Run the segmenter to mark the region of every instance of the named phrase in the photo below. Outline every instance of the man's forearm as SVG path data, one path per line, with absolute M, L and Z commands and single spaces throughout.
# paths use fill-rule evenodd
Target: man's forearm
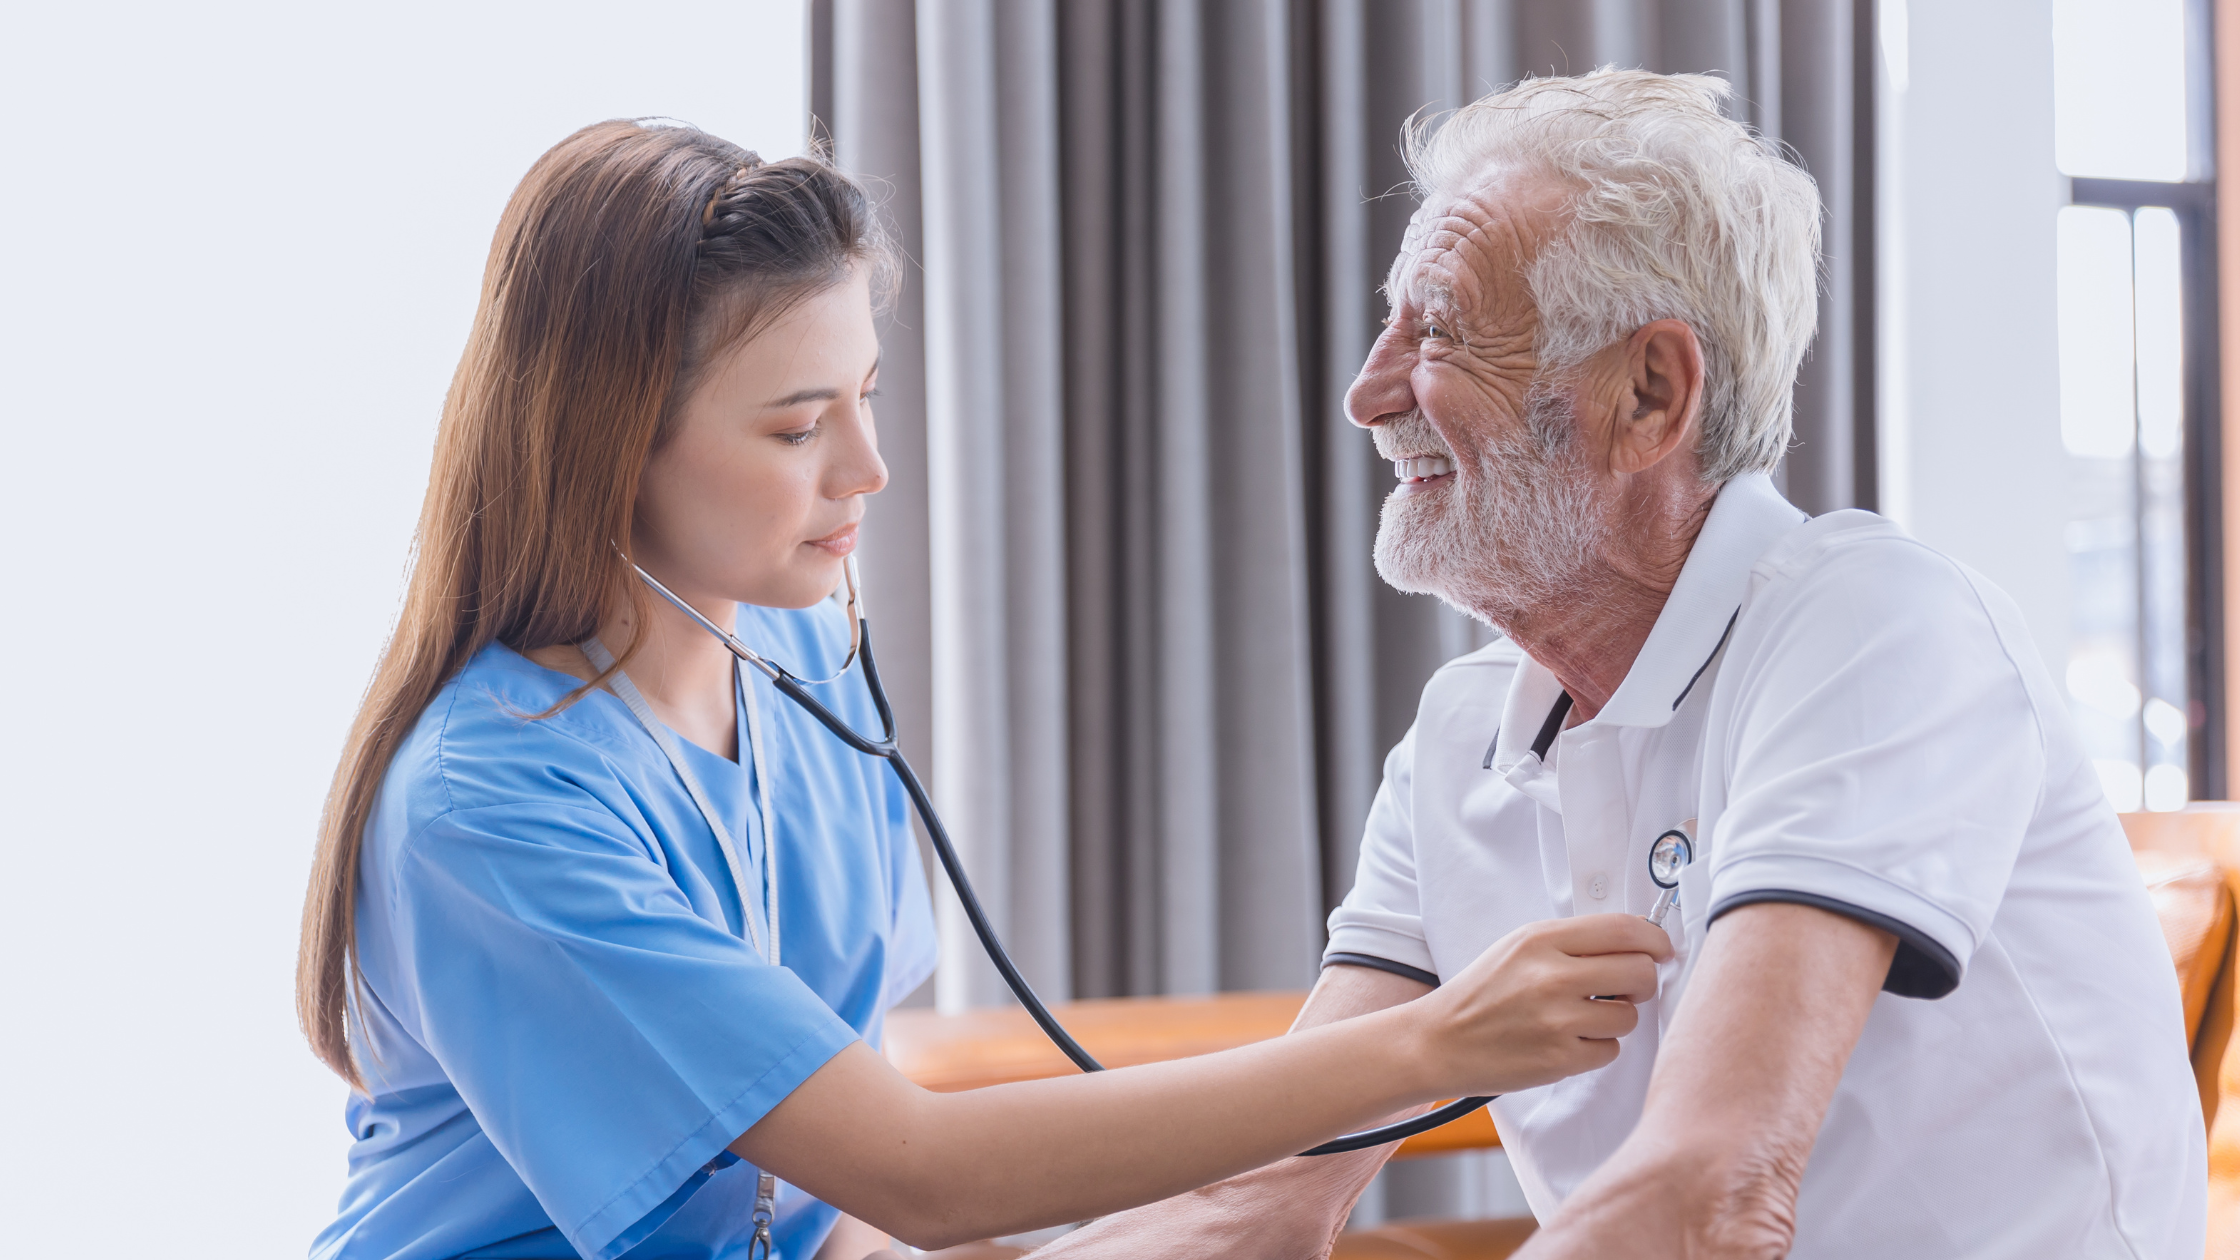
M 1793 1241 L 1796 1195 L 1821 1122 L 1888 970 L 1896 942 L 1890 934 L 1820 909 L 1770 902 L 1738 909 L 1717 922 L 1659 1052 L 1641 1122 L 1615 1155 L 1570 1198 L 1518 1259 L 1654 1256 L 1779 1257 Z

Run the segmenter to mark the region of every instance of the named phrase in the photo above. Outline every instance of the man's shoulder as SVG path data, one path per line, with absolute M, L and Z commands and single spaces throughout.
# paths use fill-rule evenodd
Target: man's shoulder
M 1735 675 L 1734 662 L 1780 660 L 1809 666 L 1789 673 L 1798 682 L 1815 676 L 1813 670 L 1897 669 L 1891 685 L 1904 689 L 1908 680 L 2018 678 L 2041 712 L 2062 707 L 2020 606 L 1988 578 L 1879 515 L 1845 510 L 1809 520 L 1777 541 L 1752 566 L 1749 595 L 1731 632 L 1724 675 Z
M 2002 640 L 2028 636 L 2018 608 L 1996 584 L 1961 561 L 1914 537 L 1897 523 L 1868 511 L 1844 510 L 1811 519 L 1782 537 L 1752 565 L 1750 602 L 1791 621 L 1813 622 L 1830 618 L 1871 621 L 1886 626 L 1964 622 L 1993 625 Z
M 1853 587 L 1863 582 L 1878 585 L 1916 583 L 1926 580 L 1934 584 L 1955 580 L 1977 583 L 1984 579 L 1954 558 L 1913 536 L 1897 522 L 1865 510 L 1847 509 L 1811 518 L 1783 535 L 1760 555 L 1751 568 L 1754 585 L 1761 588 L 1770 583 L 1838 582 Z

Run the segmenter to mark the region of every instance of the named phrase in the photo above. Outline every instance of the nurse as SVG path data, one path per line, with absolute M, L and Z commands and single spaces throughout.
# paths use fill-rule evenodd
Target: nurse
M 860 189 L 815 158 L 770 163 L 691 128 L 608 122 L 579 131 L 539 159 L 498 226 L 471 337 L 447 397 L 404 607 L 351 734 L 328 801 L 305 916 L 298 1003 L 316 1053 L 355 1087 L 346 1112 L 355 1140 L 339 1214 L 314 1246 L 317 1257 L 862 1257 L 893 1235 L 929 1247 L 1071 1221 L 1170 1196 L 1442 1097 L 1523 1089 L 1608 1063 L 1653 986 L 1666 934 L 1617 914 L 1521 929 L 1423 1000 L 1242 1050 L 1174 1063 L 943 1096 L 916 1089 L 875 1052 L 883 1014 L 933 969 L 929 905 L 900 790 L 884 764 L 849 751 L 632 578 L 631 561 L 805 678 L 841 669 L 849 635 L 834 593 L 870 495 L 885 483 L 868 406 L 879 371 L 872 298 L 890 262 Z M 854 666 L 819 693 L 860 727 L 875 724 Z

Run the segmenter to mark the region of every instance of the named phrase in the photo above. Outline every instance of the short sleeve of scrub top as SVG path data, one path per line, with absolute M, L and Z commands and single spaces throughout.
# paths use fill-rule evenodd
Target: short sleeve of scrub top
M 737 938 L 699 916 L 634 839 L 600 810 L 546 804 L 447 812 L 406 854 L 397 922 L 401 961 L 419 980 L 412 999 L 423 1038 L 493 1144 L 581 1250 L 601 1250 L 642 1220 L 856 1035 L 792 973 L 743 955 Z
M 759 692 L 778 817 L 784 967 L 771 967 L 740 934 L 740 905 L 712 834 L 660 749 L 613 696 L 596 692 L 554 716 L 533 720 L 575 684 L 496 646 L 479 655 L 430 708 L 386 777 L 363 857 L 358 939 L 366 977 L 360 1057 L 373 1092 L 349 1107 L 356 1144 L 341 1217 L 320 1239 L 315 1255 L 713 1257 L 745 1254 L 755 1173 L 725 1148 L 849 1042 L 877 1036 L 883 1012 L 931 971 L 931 912 L 899 793 L 882 764 L 847 750 L 770 691 Z M 834 636 L 817 614 L 742 609 L 741 628 L 814 671 Z M 699 750 L 696 768 L 758 866 L 762 841 L 742 766 Z M 781 1196 L 778 1255 L 809 1260 L 836 1213 L 791 1188 Z M 828 698 L 844 710 L 869 710 L 859 683 Z
M 2035 651 L 2003 596 L 1987 590 L 1956 563 L 1884 526 L 1760 561 L 1769 585 L 1736 625 L 1720 690 L 1731 700 L 1731 721 L 1712 720 L 1730 770 L 1730 794 L 1711 841 L 1710 917 L 1765 900 L 1817 905 L 1891 931 L 1901 942 L 1886 989 L 1902 996 L 1939 998 L 1954 989 L 2002 903 L 2023 837 L 2046 781 L 2045 734 L 2019 658 Z

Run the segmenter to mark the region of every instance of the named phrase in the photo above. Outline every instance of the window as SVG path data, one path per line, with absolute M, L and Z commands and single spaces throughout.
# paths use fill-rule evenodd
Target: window
M 2063 674 L 2074 715 L 2112 803 L 2120 810 L 2175 810 L 2194 797 L 2223 795 L 2221 723 L 2211 723 L 2219 615 L 2215 557 L 2214 266 L 2207 163 L 2206 23 L 2186 0 L 2056 0 L 2056 162 L 2071 179 L 2073 203 L 2058 212 L 2060 432 L 2070 465 L 2068 542 L 2072 643 Z

